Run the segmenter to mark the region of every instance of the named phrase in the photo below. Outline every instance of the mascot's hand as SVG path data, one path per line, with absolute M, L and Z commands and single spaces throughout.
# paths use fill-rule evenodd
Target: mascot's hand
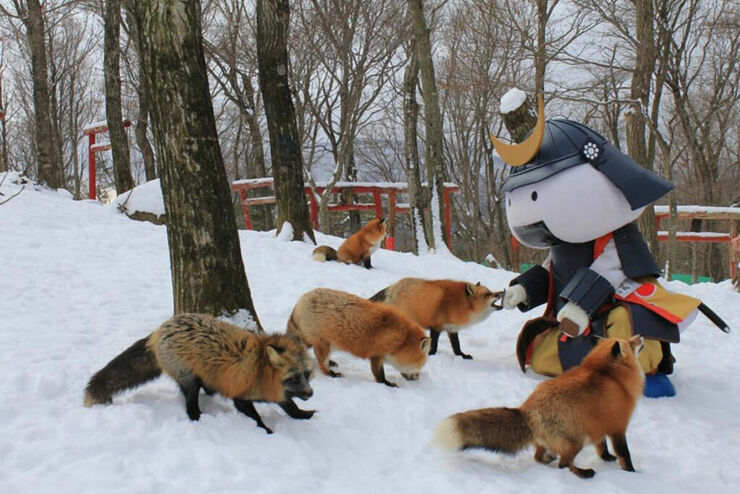
M 589 323 L 589 318 L 586 312 L 577 305 L 569 301 L 557 314 L 557 319 L 560 323 L 560 329 L 569 336 L 573 337 L 582 334 L 585 330 Z
M 528 299 L 526 291 L 522 285 L 517 284 L 509 287 L 505 289 L 503 300 L 503 304 L 504 308 L 508 309 L 512 309 L 516 308 L 519 304 L 524 302 Z

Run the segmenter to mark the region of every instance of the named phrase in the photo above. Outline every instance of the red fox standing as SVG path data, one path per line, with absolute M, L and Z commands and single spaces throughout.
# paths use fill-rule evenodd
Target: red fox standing
M 285 335 L 255 334 L 208 315 L 198 314 L 181 314 L 173 317 L 148 336 L 139 340 L 91 377 L 85 391 L 84 406 L 89 407 L 95 404 L 110 404 L 115 393 L 136 387 L 158 377 L 164 371 L 176 381 L 185 397 L 187 414 L 191 420 L 198 420 L 200 416 L 198 397 L 201 386 L 209 395 L 216 391 L 225 397 L 232 398 L 236 409 L 258 422 L 258 426 L 272 433 L 264 423 L 253 405 L 254 401 L 276 402 L 291 418 L 308 419 L 315 413 L 299 409 L 291 398 L 296 397 L 306 400 L 314 394 L 309 383 L 312 371 L 312 364 L 305 347 L 298 339 Z
M 304 294 L 297 303 L 288 322 L 287 333 L 297 335 L 309 346 L 313 346 L 320 370 L 331 377 L 343 377 L 329 368 L 337 365 L 328 358 L 332 348 L 346 351 L 358 357 L 370 359 L 372 372 L 377 382 L 393 387 L 398 386 L 386 380 L 383 365 L 386 358 L 408 380 L 416 380 L 427 359 L 430 343 L 422 328 L 394 307 L 385 304 L 375 303 L 351 294 L 335 290 L 318 288 Z
M 415 278 L 404 278 L 375 294 L 370 300 L 376 302 L 383 302 L 398 307 L 423 327 L 430 329 L 431 343 L 430 356 L 436 353 L 440 331 L 447 331 L 454 354 L 466 359 L 472 359 L 471 355 L 462 352 L 457 332 L 481 321 L 500 308 L 493 304 L 501 293 L 491 291 L 479 283 L 475 285 L 461 281 L 443 280 L 427 280 Z
M 371 269 L 371 256 L 379 247 L 386 234 L 387 229 L 387 225 L 384 218 L 375 218 L 366 223 L 360 230 L 352 235 L 343 242 L 337 251 L 329 246 L 323 245 L 314 249 L 312 256 L 315 261 L 326 261 L 337 260 L 349 264 L 359 264 L 361 261 L 365 268 Z
M 577 468 L 572 461 L 587 441 L 595 444 L 597 452 L 604 461 L 613 461 L 617 459 L 609 453 L 605 437 L 609 435 L 623 470 L 634 471 L 625 436 L 626 429 L 637 400 L 641 394 L 645 377 L 636 357 L 642 349 L 642 337 L 634 336 L 628 341 L 616 338 L 601 340 L 579 365 L 551 380 L 542 382 L 519 408 L 491 408 L 468 411 L 451 416 L 440 423 L 435 433 L 434 441 L 444 447 L 455 450 L 481 448 L 512 455 L 533 442 L 536 447 L 534 457 L 537 462 L 548 463 L 560 455 L 559 468 L 567 467 L 580 478 L 591 478 L 595 470 Z

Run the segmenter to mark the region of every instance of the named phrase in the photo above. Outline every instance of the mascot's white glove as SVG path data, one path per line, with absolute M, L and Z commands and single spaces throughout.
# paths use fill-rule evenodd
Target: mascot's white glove
M 572 337 L 577 336 L 583 333 L 589 323 L 589 318 L 586 312 L 577 305 L 569 301 L 557 314 L 557 321 L 562 323 L 565 319 L 566 323 L 561 324 L 561 328 L 567 335 Z M 572 324 L 568 324 L 569 321 Z
M 508 309 L 512 309 L 516 308 L 519 304 L 525 302 L 528 297 L 526 291 L 522 285 L 517 284 L 509 287 L 505 289 L 503 300 L 503 304 L 504 308 Z

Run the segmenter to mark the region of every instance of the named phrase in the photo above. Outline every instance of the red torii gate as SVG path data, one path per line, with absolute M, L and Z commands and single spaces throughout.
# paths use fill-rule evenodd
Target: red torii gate
M 88 136 L 88 151 L 89 173 L 89 199 L 96 199 L 96 162 L 95 153 L 108 150 L 112 147 L 109 141 L 105 142 L 96 143 L 96 135 L 100 133 L 108 132 L 108 128 L 107 121 L 98 121 L 87 125 L 83 129 L 83 134 Z M 131 126 L 131 122 L 128 118 L 123 121 L 124 128 Z
M 373 194 L 373 203 L 337 204 L 328 206 L 329 211 L 351 211 L 374 210 L 378 218 L 383 216 L 382 196 L 388 196 L 388 228 L 389 234 L 386 238 L 386 249 L 394 250 L 395 213 L 407 213 L 410 209 L 407 204 L 396 204 L 396 195 L 408 192 L 408 184 L 403 182 L 337 182 L 332 188 L 332 194 L 339 194 L 346 190 L 350 190 L 355 194 Z M 249 206 L 275 203 L 275 196 L 248 198 L 245 193 L 249 190 L 274 186 L 274 178 L 268 177 L 233 181 L 231 189 L 239 193 L 246 226 L 247 230 L 252 228 Z M 459 187 L 453 183 L 444 183 L 444 201 L 445 208 L 444 216 L 447 244 L 451 249 L 450 204 L 450 193 L 459 191 Z M 310 187 L 305 185 L 305 193 L 309 196 L 310 206 L 310 216 L 314 229 L 319 230 L 319 205 Z M 317 184 L 316 191 L 320 194 L 326 190 L 327 183 Z

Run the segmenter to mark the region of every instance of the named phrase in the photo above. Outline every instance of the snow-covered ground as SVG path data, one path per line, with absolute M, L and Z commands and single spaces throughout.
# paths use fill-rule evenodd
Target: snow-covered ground
M 431 357 L 418 382 L 405 382 L 396 371 L 386 365 L 387 377 L 401 385 L 397 390 L 373 382 L 369 363 L 341 353 L 335 356 L 346 378 L 333 379 L 317 374 L 313 382 L 315 397 L 300 406 L 319 410 L 310 421 L 291 420 L 275 404 L 256 405 L 274 435 L 268 435 L 221 397 L 201 397 L 202 420 L 189 422 L 177 386 L 166 377 L 115 398 L 112 406 L 82 407 L 82 390 L 91 375 L 138 338 L 142 338 L 172 314 L 171 289 L 165 227 L 130 220 L 114 208 L 89 201 L 73 202 L 67 194 L 29 188 L 0 208 L 0 393 L 0 492 L 266 492 L 270 493 L 513 492 L 736 492 L 740 481 L 740 385 L 738 379 L 740 348 L 737 332 L 726 336 L 700 316 L 676 347 L 675 399 L 640 399 L 627 435 L 637 473 L 626 473 L 612 463 L 603 463 L 589 446 L 577 458 L 578 466 L 597 469 L 595 479 L 581 480 L 568 471 L 535 463 L 530 452 L 511 457 L 484 452 L 450 454 L 428 444 L 437 423 L 449 414 L 478 407 L 519 405 L 543 378 L 519 371 L 513 351 L 518 328 L 530 315 L 502 311 L 461 334 L 462 346 L 475 360 L 454 359 L 445 335 L 440 341 L 440 354 Z M 265 328 L 282 332 L 294 302 L 306 291 L 322 285 L 368 296 L 402 277 L 453 278 L 482 283 L 493 289 L 505 287 L 513 273 L 462 262 L 446 255 L 423 256 L 379 251 L 373 256 L 374 269 L 311 261 L 311 244 L 278 241 L 270 233 L 241 232 L 242 251 L 255 304 Z M 740 330 L 740 297 L 728 282 L 690 286 L 674 281 L 670 288 L 702 298 L 736 330 Z M 0 203 L 19 189 L 9 178 L 1 188 Z M 320 242 L 338 246 L 340 239 L 318 235 Z

